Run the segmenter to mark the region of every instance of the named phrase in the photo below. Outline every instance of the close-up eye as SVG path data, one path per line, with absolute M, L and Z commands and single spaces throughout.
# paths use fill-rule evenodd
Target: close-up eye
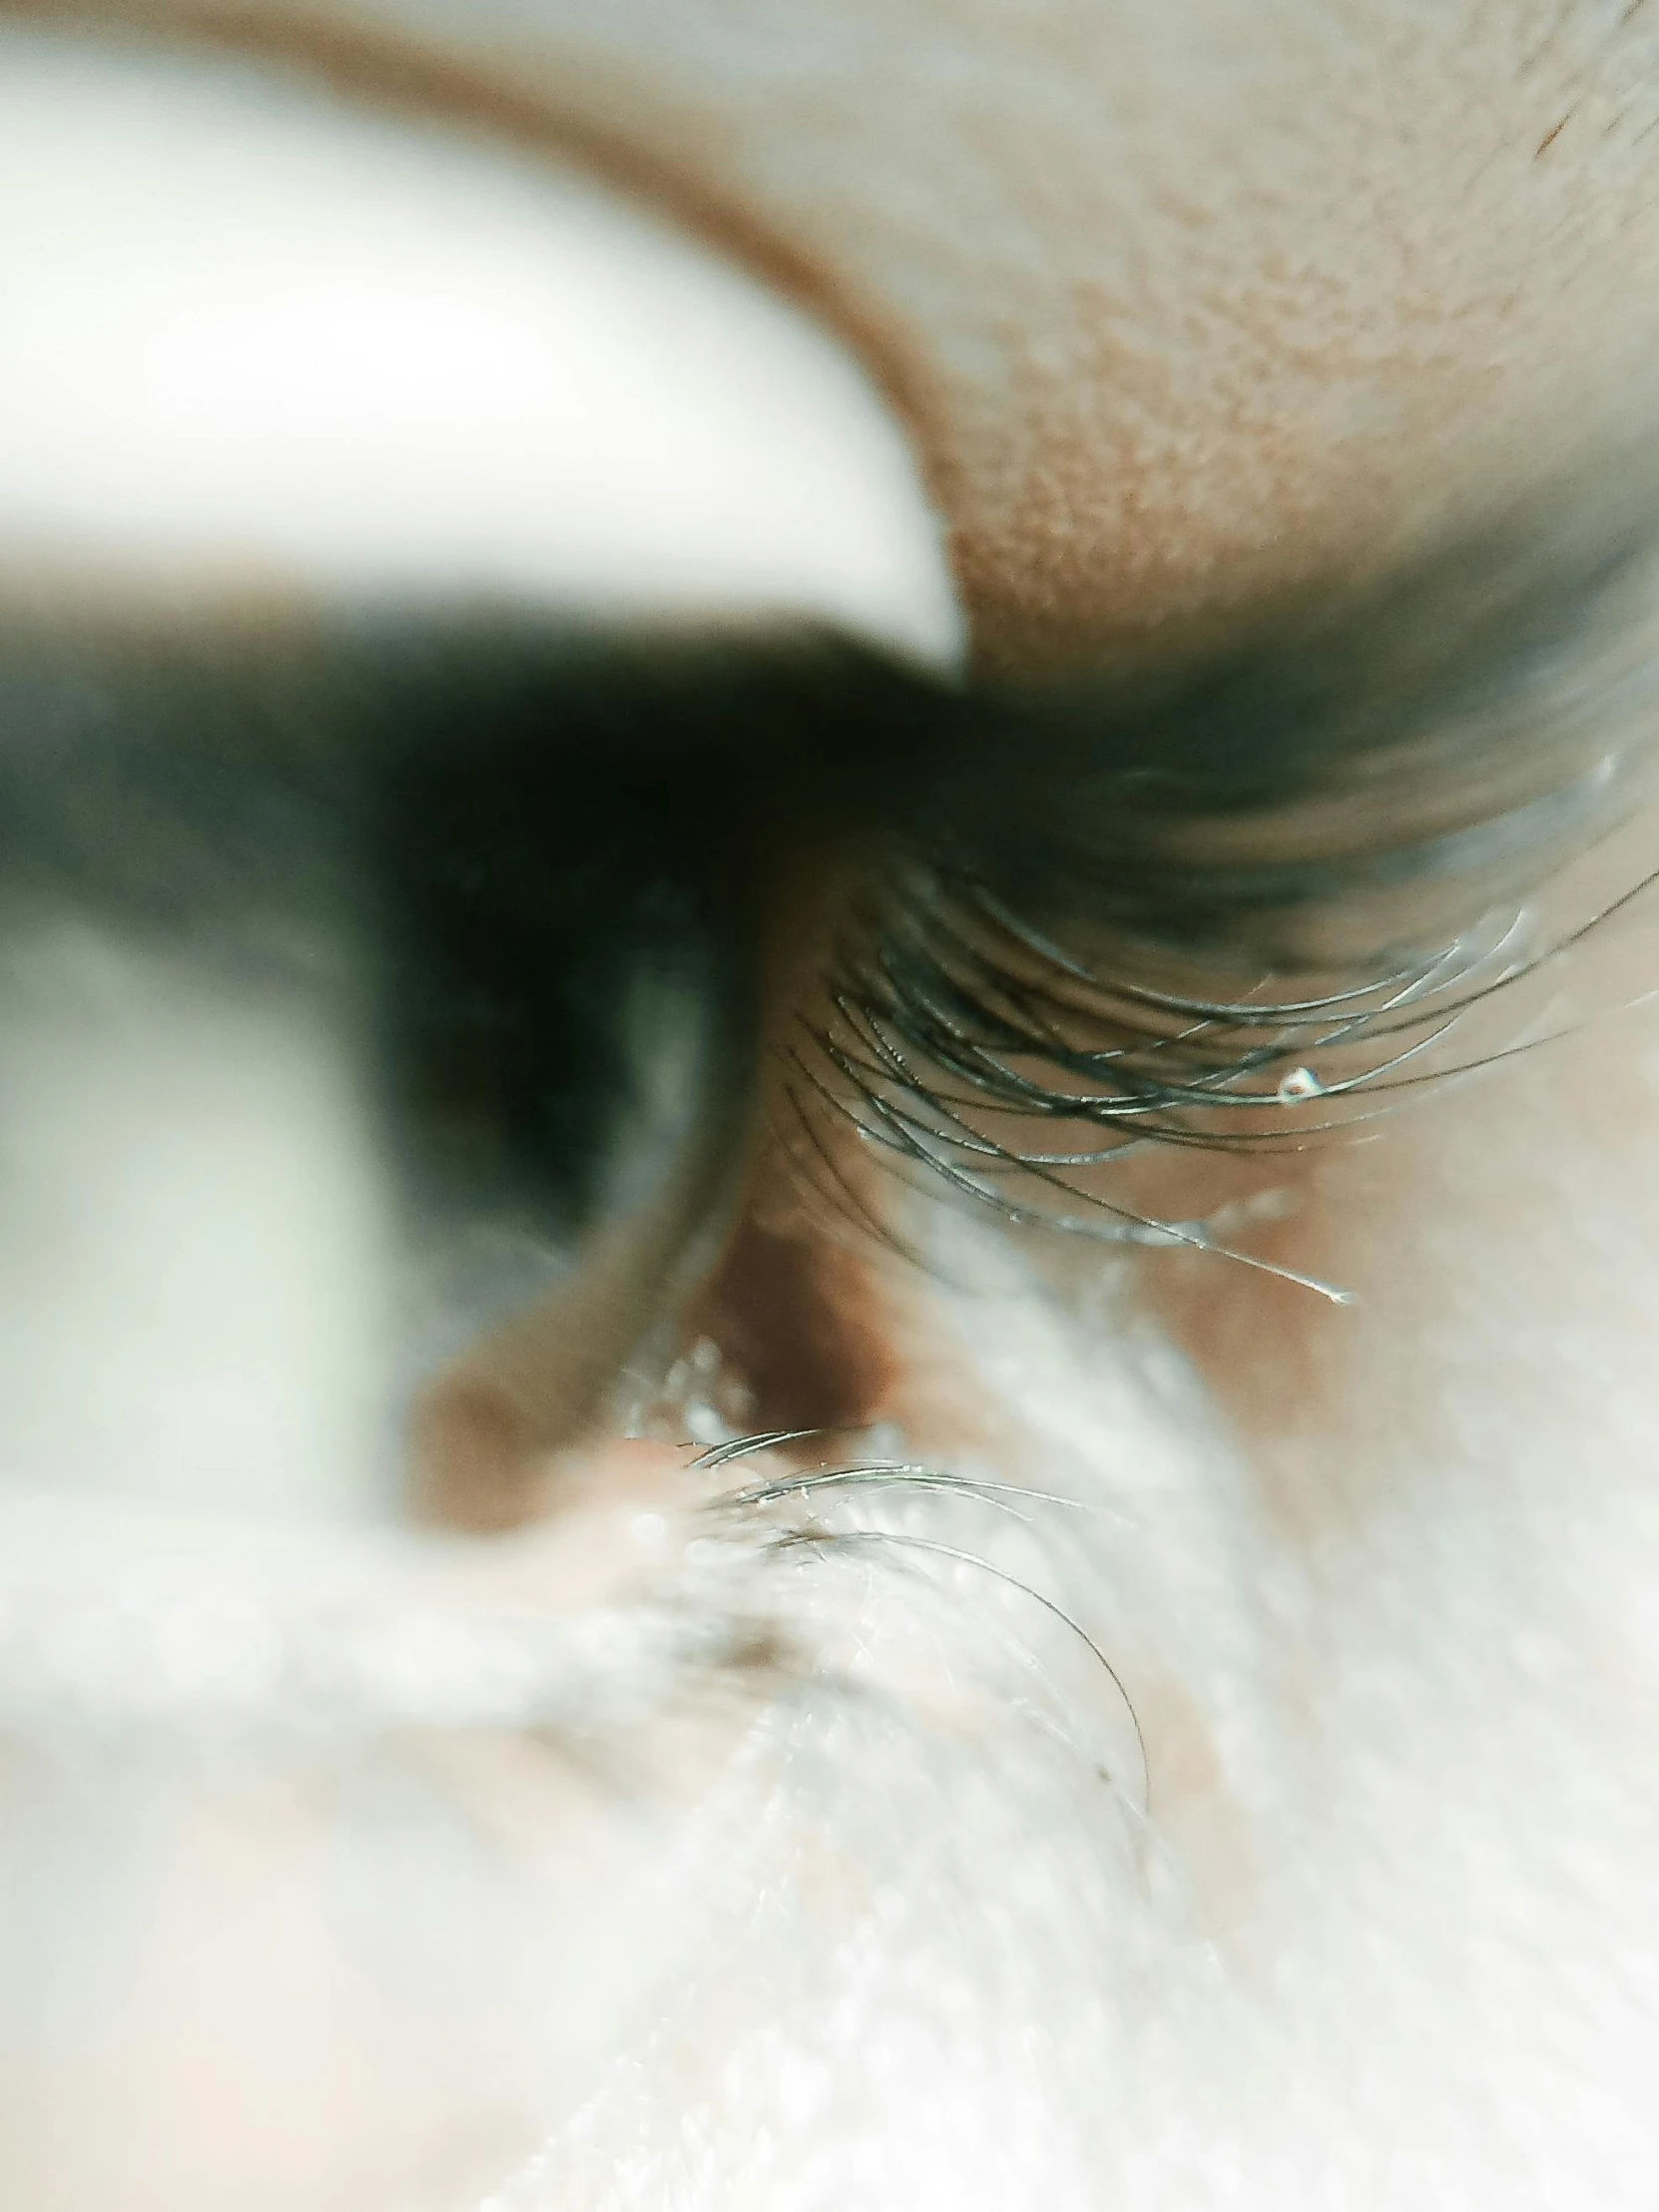
M 0 2205 L 47 2212 L 1486 2212 L 1651 2202 L 1659 1929 L 1654 1905 L 1659 1264 L 1659 24 L 1643 9 L 1281 1 L 1246 25 L 1220 0 L 1058 0 L 1038 11 L 839 0 L 16 0 L 0 29 Z

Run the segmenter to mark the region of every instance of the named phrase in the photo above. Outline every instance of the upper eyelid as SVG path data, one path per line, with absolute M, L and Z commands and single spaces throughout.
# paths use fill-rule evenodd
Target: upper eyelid
M 936 860 L 989 874 L 1022 903 L 1055 917 L 1098 920 L 1194 948 L 1244 930 L 1237 949 L 1300 959 L 1252 932 L 1251 914 L 1340 905 L 1387 894 L 1384 935 L 1409 919 L 1388 887 L 1424 883 L 1423 926 L 1461 928 L 1487 899 L 1525 896 L 1561 859 L 1611 827 L 1642 798 L 1652 777 L 1651 706 L 1659 680 L 1659 507 L 1648 470 L 1627 468 L 1614 493 L 1604 467 L 1454 544 L 1432 549 L 1366 588 L 1343 588 L 1263 613 L 1249 630 L 1141 664 L 983 692 L 909 807 L 915 835 Z
M 1650 668 L 1659 603 L 1659 504 L 1652 513 L 1622 514 L 1587 532 L 1569 514 L 1521 513 L 1470 541 L 1434 549 L 1370 585 L 1267 610 L 1227 638 L 1164 654 L 1150 665 L 1074 675 L 998 697 L 1022 725 L 1022 746 L 1045 742 L 1071 766 L 1124 775 L 1178 809 L 1184 783 L 1204 810 L 1280 804 L 1334 780 L 1333 771 L 1454 724 L 1466 730 L 1485 717 L 1511 730 L 1530 707 Z

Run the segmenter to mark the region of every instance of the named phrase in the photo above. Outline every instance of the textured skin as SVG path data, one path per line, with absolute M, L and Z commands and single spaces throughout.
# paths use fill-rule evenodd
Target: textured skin
M 342 5 L 44 3 L 46 13 L 192 27 L 297 55 L 348 79 L 584 146 L 785 274 L 866 345 L 907 410 L 955 534 L 957 567 L 987 663 L 1036 666 L 1358 569 L 1567 461 L 1575 443 L 1641 419 L 1659 309 L 1652 139 L 1659 21 L 1646 6 L 1276 0 L 1244 11 L 1224 0 L 1042 0 L 1016 9 L 982 0 L 858 0 L 808 9 L 788 0 L 362 0 Z
M 1148 1858 L 1097 1850 L 1061 1775 L 1001 1732 L 1028 1679 L 983 1632 L 999 1616 L 976 1595 L 935 1645 L 899 1652 L 946 1719 L 932 1752 L 832 1725 L 793 1763 L 740 1765 L 695 1816 L 670 1919 L 703 1957 L 618 1947 L 616 1975 L 674 1957 L 673 1988 L 539 2163 L 493 2205 L 521 2212 L 1078 2207 L 1080 2212 L 1644 2212 L 1654 2201 L 1659 2000 L 1655 1437 L 1659 1435 L 1659 1031 L 1642 1007 L 1386 1124 L 1384 1141 L 1292 1159 L 1257 1251 L 1350 1287 L 1346 1311 L 1191 1255 L 1150 1255 L 1063 1299 L 934 1222 L 943 1262 L 983 1276 L 978 1299 L 889 1284 L 887 1402 L 918 1451 L 1084 1498 L 1088 1536 L 1008 1538 L 1021 1572 L 1050 1568 L 1125 1677 L 1151 1756 Z M 1362 570 L 1652 425 L 1659 162 L 1651 8 L 1055 0 L 551 0 L 349 8 L 172 9 L 168 19 L 528 140 L 572 145 L 751 254 L 856 335 L 909 415 L 948 517 L 983 662 L 1027 670 L 1216 624 L 1253 600 Z M 257 2118 L 294 2163 L 258 2211 L 379 2212 L 415 2186 L 391 2159 L 353 2189 L 337 2103 L 301 2063 Z M 78 2080 L 59 2081 L 53 2124 L 88 2152 L 74 2209 L 180 2204 L 198 2076 L 152 2037 L 151 2175 L 100 2168 Z M 1625 1005 L 1653 986 L 1659 930 L 1642 914 L 1594 942 L 1523 1022 Z M 247 1980 L 215 1918 L 219 1893 L 194 1883 L 180 1905 L 218 1975 L 187 2014 L 202 2053 Z M 1258 1172 L 1153 1161 L 1139 1197 L 1182 1216 L 1251 1196 Z M 1655 863 L 1659 830 L 1646 818 L 1588 867 L 1562 911 L 1615 895 Z M 201 2202 L 215 2212 L 249 2160 L 228 2115 Z M 306 2166 L 284 2096 L 337 2126 Z M 36 1878 L 74 1909 L 44 1816 Z M 931 1505 L 908 1529 L 978 1541 Z M 428 1866 L 420 1823 L 380 1848 Z M 272 2040 L 306 2049 L 302 2002 Z M 472 2167 L 431 2155 L 444 2192 Z M 47 2128 L 37 2173 L 65 2171 Z M 783 1701 L 783 1733 L 820 1717 Z

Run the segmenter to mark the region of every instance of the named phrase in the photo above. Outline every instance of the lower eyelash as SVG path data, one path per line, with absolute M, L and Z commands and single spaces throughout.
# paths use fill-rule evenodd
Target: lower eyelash
M 898 1722 L 908 1701 L 889 1675 L 893 1633 L 910 1632 L 921 1651 L 948 1619 L 984 1660 L 983 1688 L 1000 1707 L 1011 1679 L 1010 1719 L 1022 1713 L 1071 1756 L 1078 1778 L 1110 1781 L 1115 1800 L 1145 1816 L 1147 1749 L 1123 1680 L 1092 1635 L 1052 1591 L 1051 1532 L 1097 1510 L 1065 1494 L 890 1458 L 778 1465 L 773 1452 L 823 1431 L 738 1437 L 691 1462 L 711 1478 L 681 1559 L 633 1595 L 563 1611 L 530 1600 L 435 1604 L 337 1562 L 333 1588 L 303 1599 L 280 1579 L 172 1551 L 119 1564 L 101 1550 L 81 1556 L 73 1514 L 53 1518 L 26 1502 L 1 1516 L 11 1537 L 0 1573 L 0 1747 L 38 1751 L 89 1772 L 132 1760 L 212 1781 L 276 1771 L 330 1772 L 386 1744 L 515 1735 L 621 1788 L 646 1790 L 668 1730 L 718 1710 L 740 1720 L 810 1693 L 831 1702 L 878 1693 Z M 1103 1753 L 1055 1671 L 1053 1660 L 1104 1680 L 1133 1730 L 1134 1772 Z M 999 1537 L 986 1541 L 985 1521 L 1015 1536 L 1021 1548 L 1011 1564 Z M 982 1591 L 994 1584 L 1010 1616 L 984 1610 Z M 876 1608 L 878 1582 L 895 1602 Z

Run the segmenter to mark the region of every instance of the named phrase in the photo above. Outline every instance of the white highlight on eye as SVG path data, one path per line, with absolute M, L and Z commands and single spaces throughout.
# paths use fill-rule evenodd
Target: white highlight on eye
M 0 37 L 0 196 L 15 215 L 0 238 L 0 554 L 114 570 L 368 594 L 486 594 L 603 616 L 805 616 L 830 621 L 935 665 L 958 658 L 962 631 L 937 531 L 904 440 L 861 368 L 805 315 L 678 231 L 577 176 L 437 132 L 354 111 L 254 73 L 181 55 L 111 55 L 11 31 Z

